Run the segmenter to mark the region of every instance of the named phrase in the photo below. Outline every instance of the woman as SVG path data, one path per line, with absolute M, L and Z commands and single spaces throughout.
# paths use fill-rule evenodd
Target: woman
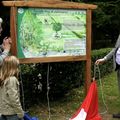
M 6 56 L 8 56 L 11 46 L 11 38 L 9 37 L 5 37 L 3 40 L 2 46 L 1 44 L 0 47 L 0 66 L 2 64 L 3 60 Z M 3 21 L 1 17 L 0 20 L 0 35 L 1 37 L 2 29 L 2 23 Z

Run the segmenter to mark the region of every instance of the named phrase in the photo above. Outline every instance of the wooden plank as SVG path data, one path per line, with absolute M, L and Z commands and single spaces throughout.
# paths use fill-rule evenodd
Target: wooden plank
M 92 12 L 91 10 L 87 10 L 87 40 L 86 49 L 87 47 L 86 52 L 87 52 L 86 55 L 87 55 L 86 66 L 85 75 L 86 73 L 85 77 L 86 75 L 85 88 L 86 86 L 85 90 L 86 88 L 86 93 L 87 93 L 91 83 L 91 18 L 92 14 L 91 16 Z
M 11 12 L 10 17 L 10 34 L 12 41 L 11 54 L 16 56 L 17 54 L 17 41 L 16 28 L 16 14 L 17 10 L 16 7 L 11 7 L 11 11 L 9 12 Z
M 39 63 L 52 62 L 59 62 L 72 61 L 85 61 L 86 60 L 86 56 L 70 56 L 66 57 L 51 57 L 37 58 L 25 58 L 19 59 L 20 61 L 20 63 Z
M 60 0 L 56 1 L 52 1 L 52 0 L 51 1 L 47 0 L 49 1 L 45 1 L 41 0 L 43 1 L 2 1 L 3 6 L 12 6 L 16 7 L 14 6 L 19 7 L 36 7 L 51 8 L 67 8 L 82 9 L 96 9 L 97 7 L 97 5 L 88 4 L 82 3 L 71 2 L 65 1 L 58 1 Z

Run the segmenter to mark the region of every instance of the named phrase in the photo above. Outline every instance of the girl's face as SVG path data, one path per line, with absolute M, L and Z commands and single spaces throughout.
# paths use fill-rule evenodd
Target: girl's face
M 1 37 L 2 28 L 2 24 L 0 22 L 0 35 Z

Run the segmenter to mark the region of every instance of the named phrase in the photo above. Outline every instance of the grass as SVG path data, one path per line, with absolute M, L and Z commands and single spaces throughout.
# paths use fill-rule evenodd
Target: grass
M 113 73 L 109 75 L 104 78 L 102 83 L 103 85 L 104 96 L 108 109 L 109 113 L 111 113 L 111 114 L 115 112 L 116 114 L 116 112 L 120 112 L 120 110 L 118 106 L 120 106 L 120 99 L 119 94 L 117 81 L 116 74 L 114 71 Z M 102 103 L 103 101 L 101 97 L 101 93 L 100 86 L 99 87 L 99 95 L 100 93 L 99 98 L 100 104 L 100 108 L 103 109 L 104 105 Z
M 67 95 L 62 99 L 58 101 L 53 101 L 55 102 L 50 101 L 50 116 L 49 113 L 49 109 L 47 105 L 48 104 L 42 104 L 36 105 L 29 109 L 29 113 L 30 112 L 32 116 L 37 116 L 41 119 L 39 120 L 69 120 L 69 119 L 81 105 L 85 97 L 84 90 L 84 88 L 82 87 L 79 88 L 71 90 L 69 94 L 65 94 Z M 120 99 L 119 95 L 117 82 L 116 77 L 116 73 L 114 72 L 110 74 L 101 79 L 102 83 L 102 89 L 101 91 L 101 86 L 99 80 L 97 80 L 98 91 L 99 103 L 99 113 L 102 113 L 106 111 L 106 105 L 107 107 L 107 113 L 101 115 L 103 119 L 104 120 L 115 120 L 112 118 L 112 114 L 120 112 Z M 102 92 L 103 92 L 104 98 L 103 100 L 102 96 Z M 104 102 L 105 100 L 105 104 Z

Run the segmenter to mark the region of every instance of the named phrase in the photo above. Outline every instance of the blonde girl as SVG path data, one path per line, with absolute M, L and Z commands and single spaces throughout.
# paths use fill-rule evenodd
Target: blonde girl
M 24 112 L 21 105 L 20 101 L 19 86 L 18 76 L 19 72 L 19 60 L 14 56 L 7 56 L 3 61 L 3 62 L 0 68 L 0 120 L 18 120 L 23 119 L 24 113 Z

